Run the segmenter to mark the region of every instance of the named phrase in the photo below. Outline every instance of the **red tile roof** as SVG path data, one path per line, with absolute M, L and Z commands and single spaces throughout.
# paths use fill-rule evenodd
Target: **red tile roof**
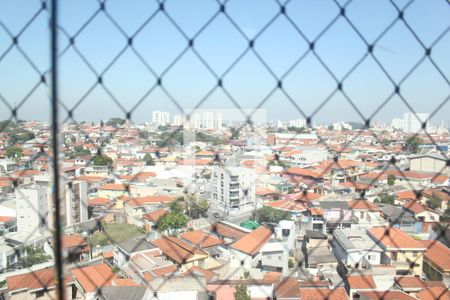
M 25 289 L 29 290 L 51 289 L 56 287 L 56 273 L 54 268 L 50 268 L 46 269 L 38 270 L 23 274 L 6 277 L 6 283 L 10 292 Z M 72 282 L 72 277 L 68 276 L 66 279 L 66 284 Z
M 425 252 L 425 259 L 431 261 L 434 266 L 445 272 L 450 272 L 450 249 L 443 244 L 439 241 L 431 240 L 422 240 L 421 242 L 427 249 Z
M 182 234 L 181 237 L 184 239 L 201 248 L 205 248 L 221 244 L 225 243 L 224 242 L 224 241 L 217 238 L 200 230 L 195 230 L 197 231 L 189 231 Z
M 358 292 L 358 293 L 361 297 L 365 299 L 376 300 L 414 300 L 417 299 L 401 291 L 383 291 L 385 292 L 379 291 L 364 291 L 362 292 Z
M 111 200 L 107 198 L 96 197 L 98 198 L 89 199 L 88 204 L 90 206 L 104 206 L 110 204 Z
M 237 228 L 224 223 L 219 222 L 214 224 L 209 228 L 212 233 L 221 236 L 232 239 L 238 240 L 247 234 L 247 232 L 243 230 Z
M 206 281 L 206 282 L 210 282 L 213 277 L 217 275 L 213 272 L 209 270 L 197 266 L 193 266 L 187 270 L 184 274 L 187 275 L 195 273 L 200 274 L 201 274 L 205 277 Z
M 374 240 L 378 242 L 382 245 L 388 250 L 393 249 L 404 249 L 425 250 L 425 246 L 421 242 L 416 240 L 401 230 L 396 228 L 382 227 L 374 227 L 376 228 L 371 228 L 367 230 Z
M 260 249 L 265 245 L 272 235 L 272 231 L 265 226 L 261 226 L 246 235 L 236 242 L 231 245 L 231 248 L 247 254 L 249 255 L 253 255 L 259 252 Z
M 277 201 L 273 201 L 267 202 L 263 205 L 265 206 L 272 207 L 276 209 L 292 212 L 302 212 L 307 210 L 307 207 L 305 203 L 291 200 L 275 200 Z
M 300 299 L 305 300 L 347 300 L 348 296 L 344 287 L 339 287 L 332 289 L 327 288 L 329 287 L 302 287 L 299 289 Z
M 285 278 L 275 286 L 275 292 L 276 296 L 278 299 L 283 298 L 292 298 L 299 299 L 299 285 L 297 279 L 294 277 L 287 277 L 289 278 Z
M 450 291 L 446 288 L 437 286 L 435 287 L 428 288 L 416 294 L 416 297 L 421 300 L 433 300 L 437 299 L 442 300 L 450 300 Z
M 347 279 L 350 289 L 376 289 L 376 285 L 373 279 L 372 275 L 349 275 L 348 274 Z
M 143 219 L 145 219 L 154 223 L 158 222 L 159 219 L 170 211 L 166 210 L 168 209 L 158 209 L 143 215 Z
M 207 253 L 202 250 L 197 248 L 190 245 L 178 238 L 174 237 L 169 237 L 168 236 L 152 241 L 152 243 L 156 246 L 168 257 L 180 265 L 185 263 L 192 259 L 195 255 L 199 255 L 203 257 L 207 257 Z
M 110 183 L 112 184 L 106 184 L 100 187 L 99 190 L 107 190 L 122 191 L 126 191 L 127 189 L 127 185 L 121 184 L 116 184 Z
M 369 201 L 365 200 L 349 200 L 348 203 L 349 208 L 354 209 L 363 210 L 376 211 L 380 211 L 381 209 L 375 204 Z
M 307 169 L 299 168 L 295 167 L 291 167 L 286 170 L 285 173 L 289 175 L 299 176 L 315 178 L 316 179 L 323 178 L 323 174 L 322 174 L 318 172 Z
M 64 248 L 65 249 L 75 247 L 85 247 L 88 245 L 87 244 L 84 237 L 81 236 L 76 234 L 72 234 L 74 235 L 64 235 L 62 239 L 62 244 Z
M 154 196 L 149 196 L 136 198 L 132 198 L 127 201 L 127 204 L 134 207 L 144 206 L 146 204 L 151 204 L 151 203 L 155 204 L 164 203 L 168 203 L 172 202 L 175 198 L 171 196 L 161 195 L 152 195 Z
M 74 278 L 78 282 L 85 292 L 90 293 L 88 292 L 93 292 L 100 287 L 111 286 L 111 282 L 114 276 L 112 269 L 108 265 L 104 264 L 98 264 L 100 265 L 95 265 L 72 269 L 71 272 Z

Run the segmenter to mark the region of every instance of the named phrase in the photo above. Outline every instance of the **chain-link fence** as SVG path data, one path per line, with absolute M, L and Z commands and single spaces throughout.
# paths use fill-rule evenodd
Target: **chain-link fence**
M 173 299 L 179 297 L 198 299 L 282 299 L 381 298 L 447 299 L 450 270 L 449 230 L 450 172 L 449 148 L 450 46 L 450 10 L 448 1 L 361 1 L 239 0 L 71 1 L 1 1 L 0 7 L 0 143 L 1 292 L 3 298 L 114 299 Z M 175 113 L 171 123 L 168 111 Z

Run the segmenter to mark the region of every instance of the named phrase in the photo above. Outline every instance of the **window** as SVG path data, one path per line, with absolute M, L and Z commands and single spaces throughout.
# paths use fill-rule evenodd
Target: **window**
M 395 252 L 391 252 L 391 258 L 393 261 L 397 261 L 397 252 L 393 251 Z

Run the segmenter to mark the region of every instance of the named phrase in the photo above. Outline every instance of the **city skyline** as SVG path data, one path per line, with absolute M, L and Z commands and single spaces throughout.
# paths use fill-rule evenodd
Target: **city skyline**
M 242 30 L 243 35 L 234 27 L 228 18 L 220 14 L 214 18 L 210 26 L 194 38 L 193 47 L 219 77 L 243 53 L 235 65 L 222 79 L 222 88 L 213 89 L 218 82 L 192 49 L 188 49 L 171 69 L 164 73 L 165 69 L 189 43 L 164 14 L 160 13 L 134 37 L 133 46 L 156 73 L 150 72 L 132 49 L 126 48 L 127 40 L 115 26 L 103 13 L 99 13 L 74 40 L 77 48 L 69 47 L 60 58 L 60 98 L 63 105 L 62 116 L 66 120 L 69 111 L 81 98 L 86 97 L 72 112 L 73 119 L 95 121 L 120 116 L 133 109 L 131 117 L 138 122 L 147 120 L 150 111 L 157 110 L 181 113 L 184 107 L 195 107 L 203 99 L 202 108 L 235 108 L 232 99 L 243 107 L 257 107 L 263 101 L 270 120 L 306 118 L 297 110 L 296 105 L 309 117 L 324 101 L 328 102 L 312 118 L 317 122 L 350 120 L 364 121 L 346 99 L 347 95 L 367 119 L 395 91 L 395 87 L 372 56 L 368 55 L 365 43 L 342 17 L 315 43 L 315 54 L 309 51 L 299 64 L 295 63 L 310 47 L 297 31 L 296 25 L 309 40 L 313 40 L 341 8 L 331 1 L 289 2 L 286 6 L 287 15 L 293 23 L 282 15 L 277 16 L 271 25 L 255 39 L 254 50 L 246 49 L 248 42 L 280 11 L 274 1 L 228 1 L 225 10 Z M 445 103 L 432 120 L 448 119 L 449 104 L 445 102 L 450 92 L 448 83 L 450 59 L 446 54 L 450 52 L 448 28 L 450 17 L 445 1 L 418 1 L 408 4 L 404 1 L 392 1 L 401 10 L 406 4 L 405 19 L 412 25 L 424 47 L 397 17 L 397 8 L 388 1 L 378 1 L 364 4 L 354 1 L 346 5 L 346 14 L 369 44 L 395 19 L 395 24 L 375 45 L 372 52 L 395 83 L 400 83 L 401 94 L 413 110 L 432 113 L 441 103 Z M 17 114 L 19 119 L 49 120 L 48 90 L 44 84 L 39 85 L 24 104 L 20 103 L 48 68 L 47 12 L 41 12 L 18 39 L 18 45 L 33 62 L 38 72 L 31 66 L 16 47 L 7 48 L 11 41 L 7 34 L 16 35 L 25 24 L 24 20 L 40 8 L 41 2 L 15 1 L 13 5 L 6 2 L 0 14 L 4 27 L 0 31 L 0 53 L 3 57 L 0 63 L 0 79 L 1 102 L 0 119 L 8 119 L 11 109 L 18 105 Z M 220 6 L 214 1 L 203 1 L 200 7 L 186 1 L 167 1 L 166 10 L 191 38 Z M 84 19 L 92 15 L 98 7 L 96 3 L 87 1 L 82 3 L 64 2 L 61 6 L 61 50 L 69 45 L 67 35 L 71 36 L 79 29 Z M 156 7 L 156 3 L 143 2 L 140 10 L 136 12 L 135 7 L 108 1 L 104 6 L 128 35 L 134 33 Z M 408 107 L 398 95 L 394 96 L 372 119 L 385 121 L 394 118 L 397 111 L 409 111 Z M 90 89 L 98 80 L 84 60 L 99 74 L 122 49 L 126 49 L 101 78 L 108 91 L 99 86 Z M 342 88 L 345 95 L 339 91 L 326 101 L 338 84 L 333 77 L 341 80 L 357 61 L 364 58 L 362 62 L 343 82 Z M 432 48 L 431 59 L 423 57 L 425 49 L 442 34 L 442 39 Z M 276 77 L 280 78 L 294 64 L 294 68 L 282 81 L 283 90 L 270 91 L 278 85 Z M 155 87 L 146 98 L 146 94 L 157 81 L 159 75 L 164 88 Z M 402 78 L 423 58 L 422 62 L 403 83 Z M 264 67 L 258 56 L 268 63 L 269 70 Z M 442 74 L 434 68 L 437 63 L 440 67 Z M 80 18 L 76 18 L 74 12 L 80 12 Z M 117 106 L 111 98 L 116 98 Z

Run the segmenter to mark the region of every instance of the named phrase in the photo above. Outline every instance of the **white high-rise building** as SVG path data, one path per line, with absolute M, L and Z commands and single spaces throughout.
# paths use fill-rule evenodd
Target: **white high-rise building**
M 169 114 L 168 112 L 160 111 L 153 111 L 152 116 L 152 122 L 155 124 L 159 126 L 160 125 L 164 126 L 169 124 Z
M 16 200 L 17 227 L 17 231 L 30 233 L 34 232 L 39 233 L 44 233 L 47 229 L 48 216 L 49 212 L 48 205 L 48 188 L 30 184 L 17 188 L 15 192 Z
M 403 130 L 403 119 L 399 118 L 394 118 L 391 123 L 391 127 L 394 129 Z
M 403 130 L 404 132 L 413 133 L 417 133 L 421 131 L 422 129 L 422 123 L 428 120 L 430 114 L 426 113 L 419 113 L 413 114 L 412 112 L 408 112 L 404 114 L 403 119 Z
M 254 170 L 252 169 L 241 167 L 215 167 L 213 171 L 213 181 L 215 184 L 211 206 L 215 209 L 227 215 L 237 215 L 250 212 L 255 209 L 256 205 L 255 187 L 256 175 Z
M 289 122 L 289 126 L 294 127 L 299 127 L 297 128 L 306 127 L 306 120 L 304 119 L 297 119 L 295 120 L 290 120 Z
M 183 116 L 178 114 L 173 116 L 173 121 L 172 125 L 175 126 L 179 126 L 183 125 Z
M 88 221 L 88 207 L 87 184 L 85 181 L 74 181 L 67 184 L 65 188 L 65 196 L 66 204 L 65 202 L 66 214 L 66 225 L 69 226 L 82 222 Z
M 186 128 L 201 129 L 205 129 L 218 130 L 222 129 L 222 112 L 202 111 L 195 111 L 191 116 L 189 121 L 184 124 Z

